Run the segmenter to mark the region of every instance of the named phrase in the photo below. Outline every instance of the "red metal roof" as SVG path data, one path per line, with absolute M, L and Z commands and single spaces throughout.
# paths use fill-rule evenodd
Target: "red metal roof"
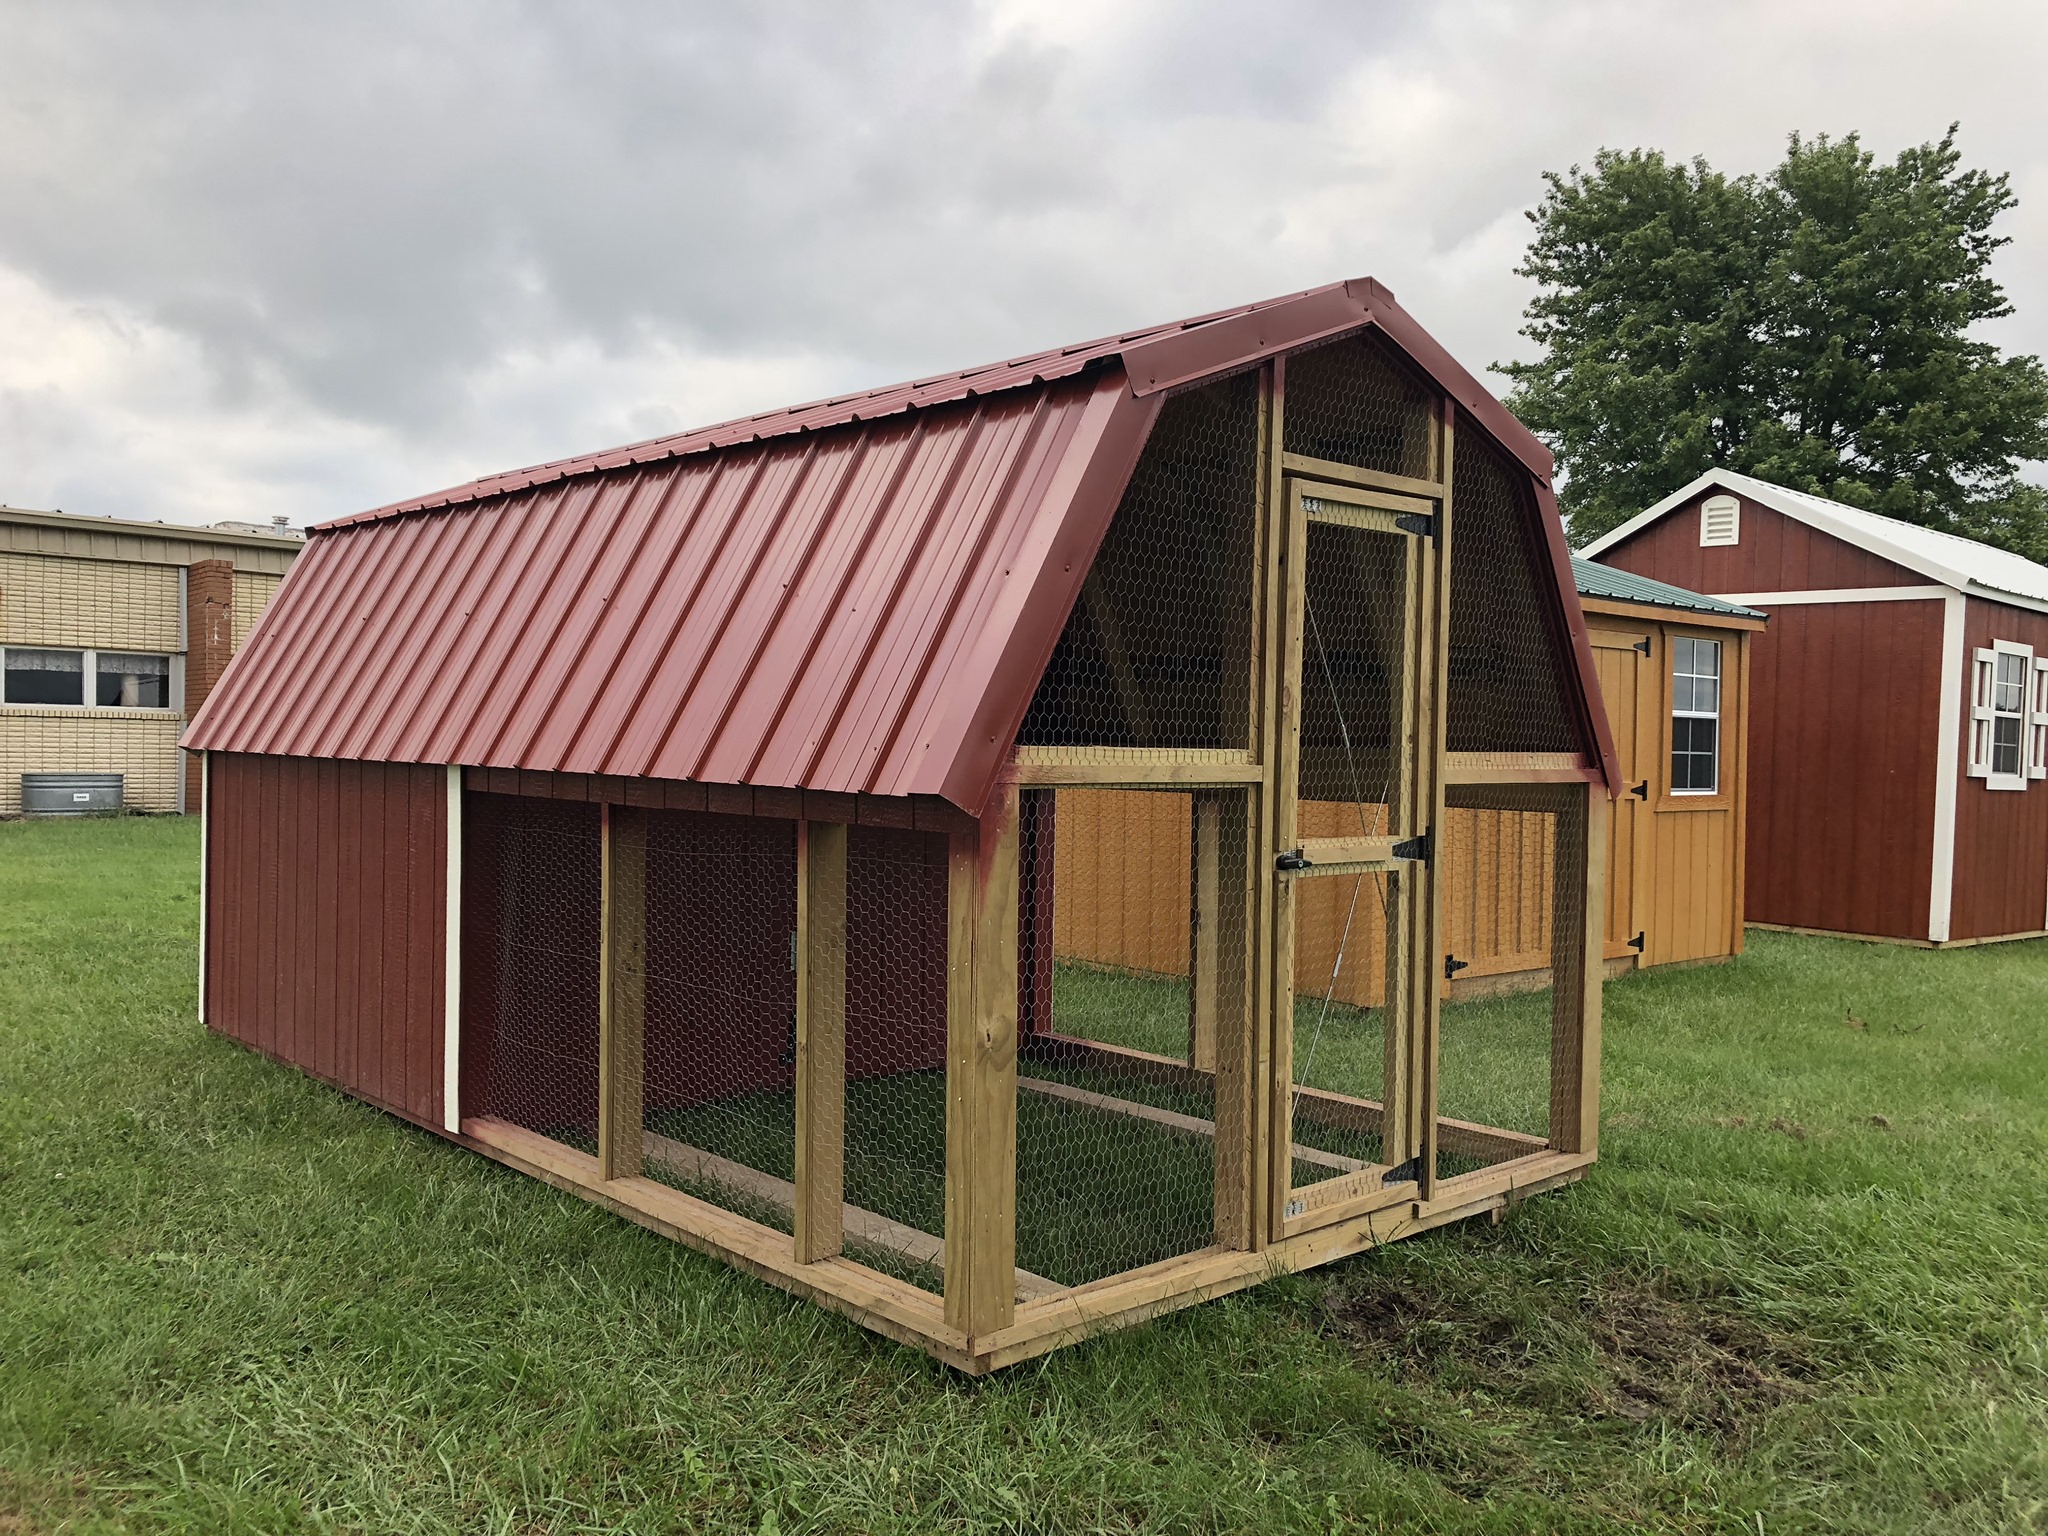
M 551 770 L 897 795 L 936 794 L 971 811 L 980 809 L 1073 603 L 1166 389 L 1326 336 L 1377 323 L 1542 480 L 1550 455 L 1369 278 L 1015 360 L 501 475 L 322 525 L 183 739 L 192 749 Z

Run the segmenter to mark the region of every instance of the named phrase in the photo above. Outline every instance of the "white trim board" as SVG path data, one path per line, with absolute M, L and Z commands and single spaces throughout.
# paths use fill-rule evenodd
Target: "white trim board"
M 199 751 L 201 782 L 199 884 L 198 1019 L 202 1025 L 207 1025 L 208 935 L 210 840 L 210 817 L 213 806 L 213 794 L 210 781 L 210 752 Z M 184 776 L 184 765 L 181 761 L 179 768 L 181 783 Z
M 1956 589 L 1941 585 L 1924 585 L 1841 589 L 1818 589 L 1737 594 L 1711 594 L 1718 600 L 1743 606 L 1762 607 L 1938 600 L 1950 595 Z
M 1966 597 L 1961 591 L 1951 591 L 1946 596 L 1940 666 L 1936 774 L 1929 919 L 1929 940 L 1938 943 L 1946 942 L 1950 935 L 1956 838 L 1956 817 L 1961 771 L 1961 716 L 1964 705 Z
M 463 828 L 462 767 L 449 764 L 446 769 L 446 812 L 444 888 L 444 1000 L 443 1127 L 452 1135 L 460 1135 L 460 1049 L 462 837 Z
M 1595 558 L 1711 488 L 1734 492 L 1772 510 L 1890 562 L 1918 572 L 1929 579 L 1993 601 L 2048 613 L 2048 567 L 1961 537 L 1913 525 L 1731 471 L 1710 470 L 1576 552 L 1583 558 Z

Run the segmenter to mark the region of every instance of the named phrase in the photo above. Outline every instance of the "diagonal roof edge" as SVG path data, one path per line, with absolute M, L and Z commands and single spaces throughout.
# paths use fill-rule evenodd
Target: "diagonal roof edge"
M 1547 482 L 1554 472 L 1551 454 L 1517 419 L 1403 309 L 1384 286 L 1367 276 L 994 363 L 776 410 L 621 447 L 496 474 L 315 525 L 315 532 L 490 498 L 588 473 L 653 463 L 702 452 L 863 421 L 1067 377 L 1120 357 L 1138 398 L 1250 363 L 1278 352 L 1368 326 L 1376 326 L 1467 410 L 1527 468 Z

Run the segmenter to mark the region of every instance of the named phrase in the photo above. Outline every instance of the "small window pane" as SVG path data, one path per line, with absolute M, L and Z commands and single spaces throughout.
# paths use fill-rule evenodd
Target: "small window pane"
M 102 707 L 170 708 L 169 687 L 170 659 L 166 656 L 100 652 L 98 656 L 95 702 Z
M 1998 716 L 1993 723 L 1993 737 L 1992 772 L 2003 775 L 2015 775 L 2020 772 L 2022 723 L 2017 714 Z
M 1694 717 L 1673 719 L 1672 788 L 1674 793 L 1713 793 L 1717 790 L 1718 740 L 1718 723 L 1715 719 Z
M 12 704 L 80 705 L 84 703 L 83 652 L 11 648 L 5 651 L 5 702 Z

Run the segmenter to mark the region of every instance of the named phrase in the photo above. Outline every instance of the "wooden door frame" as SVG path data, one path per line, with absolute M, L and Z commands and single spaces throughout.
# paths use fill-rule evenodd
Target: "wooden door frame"
M 1272 807 L 1263 881 L 1272 912 L 1267 987 L 1270 1088 L 1265 1147 L 1268 1241 L 1274 1241 L 1430 1195 L 1435 1167 L 1435 1058 L 1441 999 L 1433 980 L 1442 966 L 1440 898 L 1434 858 L 1395 860 L 1390 844 L 1401 837 L 1440 837 L 1443 817 L 1449 558 L 1451 404 L 1442 402 L 1432 436 L 1433 481 L 1385 487 L 1324 473 L 1326 466 L 1286 462 L 1272 477 L 1279 570 L 1273 619 L 1275 691 L 1267 791 Z M 1302 839 L 1298 824 L 1307 530 L 1317 520 L 1408 538 L 1402 708 L 1394 742 L 1387 839 Z M 1388 1012 L 1380 1117 L 1383 1161 L 1297 1191 L 1293 1184 L 1294 907 L 1298 879 L 1375 872 L 1400 872 L 1387 946 Z M 1282 850 L 1325 855 L 1322 869 L 1283 873 L 1276 865 Z M 1414 1176 L 1387 1183 L 1386 1175 L 1405 1166 Z M 1395 521 L 1426 518 L 1426 533 Z

